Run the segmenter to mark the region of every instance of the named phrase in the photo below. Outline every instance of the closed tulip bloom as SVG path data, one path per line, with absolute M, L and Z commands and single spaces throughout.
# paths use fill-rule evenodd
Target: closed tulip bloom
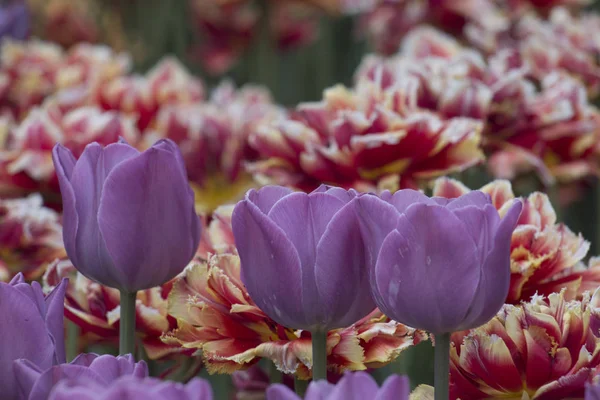
M 20 398 L 28 400 L 47 400 L 50 394 L 57 385 L 64 381 L 75 381 L 85 385 L 93 385 L 105 388 L 110 386 L 121 377 L 129 376 L 137 378 L 144 378 L 148 376 L 148 369 L 144 360 L 137 363 L 131 355 L 121 356 L 116 357 L 111 355 L 81 354 L 70 363 L 57 365 L 47 369 L 43 369 L 27 360 L 18 360 L 14 362 L 14 370 L 19 390 Z
M 102 284 L 128 292 L 133 292 L 161 285 L 181 272 L 194 255 L 200 239 L 200 221 L 194 210 L 194 194 L 189 186 L 181 154 L 177 146 L 171 140 L 161 140 L 142 153 L 125 143 L 116 143 L 103 147 L 95 142 L 87 146 L 77 161 L 69 150 L 58 143 L 53 150 L 53 159 L 59 180 L 64 210 L 64 229 L 63 234 L 66 251 L 74 266 L 85 276 Z
M 356 208 L 368 251 L 371 268 L 370 282 L 376 304 L 387 316 L 409 326 L 440 334 L 469 329 L 482 325 L 494 316 L 504 303 L 508 292 L 510 277 L 510 248 L 511 236 L 523 207 L 521 201 L 515 201 L 502 218 L 492 203 L 490 196 L 479 191 L 474 191 L 455 199 L 429 198 L 419 192 L 411 190 L 401 190 L 392 195 L 388 192 L 379 197 L 370 195 L 357 198 Z
M 349 326 L 376 308 L 369 293 L 368 274 L 363 242 L 351 202 L 358 194 L 354 191 L 322 186 L 309 194 L 292 191 L 284 187 L 268 186 L 256 191 L 249 191 L 244 200 L 237 203 L 232 216 L 232 224 L 235 241 L 241 261 L 241 278 L 254 302 L 270 317 L 278 323 L 290 328 L 314 331 L 320 331 Z
M 0 283 L 0 397 L 8 399 L 18 398 L 18 386 L 15 380 L 13 365 L 14 360 L 25 358 L 34 366 L 45 369 L 57 364 L 64 363 L 65 359 L 63 315 L 64 311 L 64 297 L 67 281 L 63 280 L 50 294 L 44 297 L 41 287 L 36 281 L 30 285 L 25 282 L 22 274 L 17 274 L 10 283 Z
M 365 399 L 380 400 L 408 400 L 410 391 L 410 385 L 407 377 L 395 375 L 389 376 L 380 389 L 372 376 L 364 372 L 349 372 L 335 385 L 329 383 L 325 381 L 314 381 L 309 384 L 304 400 L 361 400 Z M 274 384 L 267 389 L 266 400 L 303 400 L 286 386 L 279 384 Z
M 140 379 L 130 376 L 118 379 L 109 386 L 102 385 L 94 382 L 75 379 L 62 381 L 57 385 L 48 398 L 48 400 L 130 400 L 138 399 L 151 400 L 213 400 L 211 386 L 207 381 L 197 378 L 192 379 L 189 383 L 185 384 L 151 378 Z

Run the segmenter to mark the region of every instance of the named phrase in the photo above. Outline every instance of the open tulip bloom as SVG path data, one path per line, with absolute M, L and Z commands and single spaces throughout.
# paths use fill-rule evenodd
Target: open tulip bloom
M 140 152 L 126 143 L 113 143 L 104 148 L 97 143 L 88 144 L 78 161 L 68 149 L 57 143 L 53 150 L 53 158 L 60 185 L 64 211 L 63 220 L 64 226 L 63 235 L 66 251 L 74 266 L 85 276 L 104 285 L 121 290 L 121 354 L 133 353 L 135 325 L 135 301 L 136 291 L 162 285 L 180 273 L 195 254 L 200 238 L 200 222 L 194 207 L 194 194 L 190 187 L 180 151 L 176 144 L 169 140 L 160 140 L 144 152 Z
M 390 318 L 412 327 L 427 330 L 435 334 L 436 398 L 448 398 L 449 343 L 450 333 L 480 326 L 495 316 L 505 302 L 510 282 L 510 248 L 511 236 L 523 207 L 521 201 L 516 200 L 501 219 L 489 196 L 477 190 L 455 199 L 430 198 L 414 190 L 400 190 L 393 195 L 386 191 L 379 197 L 372 195 L 361 195 L 354 203 L 369 258 L 371 292 L 376 304 Z

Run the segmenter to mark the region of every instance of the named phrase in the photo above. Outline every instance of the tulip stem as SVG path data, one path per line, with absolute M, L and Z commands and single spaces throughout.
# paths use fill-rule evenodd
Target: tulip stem
M 122 290 L 120 292 L 120 330 L 119 353 L 121 355 L 132 354 L 135 358 L 135 338 L 136 300 L 137 292 L 129 292 Z
M 327 332 L 326 332 L 316 330 L 311 333 L 312 341 L 312 356 L 313 360 L 312 377 L 314 381 L 319 380 L 327 380 Z
M 79 326 L 70 320 L 66 320 L 66 335 L 67 339 L 66 344 L 66 352 L 67 362 L 71 362 L 79 353 L 79 339 L 81 332 Z
M 295 393 L 302 399 L 304 398 L 309 382 L 308 380 L 302 380 L 295 376 L 294 379 L 294 385 Z
M 450 337 L 450 333 L 445 333 L 443 334 L 436 334 L 435 337 L 434 370 L 435 400 L 449 400 L 449 369 Z

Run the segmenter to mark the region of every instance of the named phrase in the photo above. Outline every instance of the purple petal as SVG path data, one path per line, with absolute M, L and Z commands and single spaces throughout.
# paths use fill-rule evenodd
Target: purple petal
M 19 359 L 27 359 L 42 369 L 50 368 L 53 363 L 55 350 L 54 345 L 46 329 L 46 325 L 37 305 L 32 302 L 29 297 L 8 284 L 0 283 L 0 342 L 0 387 L 3 395 L 10 399 L 17 397 L 17 384 L 15 380 L 13 369 L 13 361 Z
M 63 240 L 68 255 L 74 265 L 78 265 L 76 242 L 77 244 L 78 219 L 75 194 L 70 181 L 71 180 L 76 161 L 72 153 L 60 144 L 57 144 L 53 149 L 52 154 L 53 160 L 59 183 L 62 198 L 63 208 Z
M 299 257 L 293 245 L 282 230 L 278 227 L 255 205 L 247 200 L 237 203 L 232 215 L 232 227 L 241 263 L 241 274 L 242 280 L 252 298 L 261 309 L 277 322 L 288 327 L 297 327 L 306 323 L 301 302 L 302 294 L 301 269 Z
M 478 250 L 479 259 L 483 263 L 494 244 L 496 231 L 500 222 L 500 218 L 498 212 L 494 206 L 488 204 L 481 208 L 473 206 L 467 206 L 453 211 L 457 218 L 465 224 L 465 228 L 474 242 Z
M 272 208 L 268 216 L 285 234 L 295 248 L 300 260 L 302 276 L 302 303 L 304 310 L 310 310 L 311 319 L 306 322 L 311 324 L 320 324 L 324 322 L 323 310 L 322 305 L 329 299 L 321 299 L 317 290 L 315 271 L 317 246 L 330 221 L 343 204 L 339 199 L 326 193 L 313 193 L 309 195 L 297 192 L 289 195 L 277 202 Z
M 105 285 L 113 287 L 119 287 L 119 283 L 122 279 L 122 273 L 116 269 L 113 261 L 107 251 L 105 243 L 100 234 L 97 217 L 99 202 L 105 177 L 101 159 L 103 151 L 102 147 L 96 143 L 90 143 L 85 149 L 74 169 L 71 179 L 71 183 L 75 196 L 75 207 L 77 211 L 78 223 L 76 232 L 75 257 L 69 256 L 75 267 L 84 275 Z M 64 241 L 67 245 L 67 237 Z
M 246 199 L 256 205 L 264 214 L 268 214 L 275 203 L 284 197 L 294 192 L 290 189 L 285 187 L 279 186 L 265 186 L 257 191 L 253 189 L 249 191 L 246 195 Z
M 32 388 L 37 380 L 43 372 L 39 367 L 30 361 L 25 359 L 21 359 L 13 361 L 13 369 L 19 394 L 18 398 L 28 399 Z
M 390 375 L 384 382 L 377 395 L 373 400 L 388 400 L 392 399 L 399 400 L 408 400 L 410 393 L 410 383 L 408 377 L 404 376 L 394 375 Z
M 71 400 L 76 399 L 81 400 L 115 400 L 111 398 L 107 399 L 102 393 L 105 389 L 101 386 L 98 386 L 92 389 L 88 386 L 78 386 L 76 382 L 66 380 L 58 383 L 48 398 L 48 400 Z
M 418 191 L 410 189 L 405 189 L 397 191 L 393 194 L 391 199 L 389 202 L 396 208 L 399 213 L 404 213 L 407 209 L 410 206 L 417 203 L 432 204 L 437 204 L 436 202 L 428 197 L 422 193 Z
M 122 376 L 131 375 L 135 373 L 137 377 L 143 378 L 148 376 L 148 370 L 145 362 L 141 361 L 136 365 L 135 361 L 131 355 L 128 355 L 115 357 L 111 355 L 101 355 L 93 360 L 89 367 L 92 371 L 96 372 L 98 376 L 102 377 L 103 381 L 109 384 Z
M 273 384 L 267 389 L 266 394 L 266 400 L 303 400 L 295 394 L 292 390 L 285 386 L 281 384 Z M 309 400 L 308 393 L 306 399 Z M 311 397 L 310 400 L 314 400 Z
M 489 194 L 478 191 L 472 191 L 452 200 L 448 203 L 447 208 L 451 210 L 454 210 L 468 206 L 474 206 L 478 208 L 482 208 L 486 205 L 493 203 Z
M 64 332 L 64 304 L 65 294 L 68 283 L 68 278 L 64 278 L 57 287 L 55 287 L 49 295 L 45 299 L 45 313 L 46 325 L 49 333 L 54 341 L 56 350 L 55 352 L 56 358 L 55 364 L 61 364 L 66 362 L 66 358 Z
M 194 198 L 187 181 L 181 171 L 177 157 L 170 151 L 160 148 L 152 147 L 137 157 L 122 162 L 111 171 L 105 181 L 98 211 L 98 224 L 108 252 L 116 267 L 122 275 L 117 287 L 132 291 L 158 286 L 168 281 L 182 271 L 195 253 L 198 243 L 198 218 L 192 211 L 194 207 Z
M 444 206 L 448 205 L 448 204 L 454 200 L 454 199 L 447 198 L 434 196 L 435 197 L 431 197 L 431 201 L 432 200 L 437 204 Z
M 329 383 L 325 380 L 320 380 L 316 381 L 312 381 L 309 385 L 306 392 L 304 400 L 325 400 L 329 399 L 330 394 L 334 391 L 335 385 Z
M 213 400 L 213 392 L 211 386 L 208 381 L 199 378 L 195 378 L 188 382 L 185 386 L 184 390 L 187 395 L 188 399 L 193 400 Z
M 95 359 L 99 357 L 99 355 L 92 353 L 84 353 L 80 354 L 76 357 L 69 363 L 72 365 L 79 365 L 87 367 L 89 367 Z
M 520 200 L 515 200 L 513 204 L 506 214 L 500 222 L 493 239 L 493 246 L 484 260 L 482 268 L 480 281 L 478 289 L 474 297 L 473 302 L 464 322 L 460 328 L 462 330 L 471 329 L 482 325 L 495 316 L 504 303 L 507 296 L 510 284 L 510 249 L 512 234 L 519 219 L 523 204 Z
M 476 248 L 463 224 L 452 212 L 441 206 L 436 205 L 414 204 L 400 219 L 397 231 L 393 231 L 384 241 L 378 259 L 375 272 L 377 284 L 371 287 L 377 294 L 375 300 L 382 311 L 391 318 L 412 327 L 427 330 L 434 333 L 452 332 L 462 321 L 473 299 L 479 281 L 480 267 Z
M 326 229 L 317 246 L 317 253 L 315 271 L 315 279 L 319 295 L 318 298 L 322 300 L 321 306 L 324 310 L 327 320 L 326 327 L 330 329 L 350 326 L 375 308 L 370 292 L 368 264 L 359 224 L 355 216 L 355 202 L 348 204 L 335 214 Z
M 22 272 L 19 272 L 13 277 L 9 283 L 9 285 L 14 286 L 18 284 L 22 284 L 26 283 L 26 281 Z
M 89 381 L 104 385 L 107 384 L 100 376 L 90 369 L 79 365 L 64 364 L 52 367 L 41 374 L 41 375 L 35 383 L 32 389 L 28 400 L 47 400 L 54 386 L 62 380 L 67 380 L 67 379 L 79 382 L 87 382 Z
M 327 399 L 328 400 L 368 399 L 373 399 L 379 389 L 377 384 L 373 377 L 367 373 L 363 372 L 355 372 L 353 373 L 346 373 L 342 379 L 337 384 Z
M 373 275 L 379 252 L 382 244 L 387 235 L 396 228 L 399 218 L 399 213 L 393 206 L 373 195 L 366 195 L 358 197 L 354 202 L 354 207 L 364 242 L 370 276 L 370 280 L 374 279 Z
M 354 190 L 346 190 L 339 187 L 335 187 L 322 184 L 316 189 L 311 193 L 315 193 L 319 192 L 322 193 L 326 193 L 335 197 L 342 201 L 344 204 L 347 203 L 356 197 L 359 194 Z

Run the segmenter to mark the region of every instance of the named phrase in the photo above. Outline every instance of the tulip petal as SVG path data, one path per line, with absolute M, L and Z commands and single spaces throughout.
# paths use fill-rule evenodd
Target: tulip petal
M 65 295 L 68 284 L 68 279 L 64 278 L 58 286 L 54 288 L 50 294 L 45 299 L 45 315 L 47 328 L 55 344 L 55 349 L 56 363 L 61 364 L 66 362 L 66 358 L 64 332 L 64 303 Z
M 448 210 L 456 210 L 468 206 L 474 206 L 479 208 L 483 208 L 486 204 L 492 204 L 490 195 L 486 193 L 479 191 L 471 191 L 449 202 L 447 206 Z
M 18 387 L 19 398 L 28 399 L 32 388 L 37 380 L 43 372 L 37 365 L 26 359 L 22 359 L 18 360 L 15 360 L 13 364 L 13 369 Z
M 394 375 L 390 375 L 384 382 L 377 395 L 373 400 L 386 400 L 394 398 L 401 399 L 408 399 L 410 394 L 410 383 L 408 377 L 404 376 Z
M 109 174 L 105 181 L 98 211 L 98 224 L 108 252 L 115 265 L 123 275 L 117 287 L 132 291 L 159 286 L 181 272 L 193 256 L 198 244 L 193 242 L 197 237 L 197 226 L 189 215 L 194 203 L 193 195 L 177 161 L 176 150 L 170 151 L 164 148 L 152 147 L 141 154 L 118 164 Z
M 510 285 L 511 270 L 510 267 L 510 250 L 512 234 L 514 230 L 520 215 L 523 206 L 522 202 L 517 200 L 513 204 L 505 216 L 501 219 L 493 239 L 493 246 L 488 253 L 484 260 L 482 260 L 481 276 L 478 289 L 463 325 L 460 329 L 470 329 L 481 325 L 490 320 L 500 309 L 504 303 L 507 296 Z
M 266 400 L 303 400 L 292 391 L 286 386 L 282 384 L 274 384 L 269 386 L 266 392 Z M 309 400 L 307 393 L 306 400 Z
M 381 246 L 384 240 L 390 232 L 396 228 L 399 217 L 397 210 L 389 203 L 373 195 L 365 195 L 358 198 L 355 205 L 355 210 L 363 238 L 368 259 L 370 274 L 373 273 Z
M 319 296 L 316 280 L 316 272 L 317 246 L 327 227 L 333 217 L 343 205 L 339 199 L 326 193 L 317 193 L 308 194 L 300 193 L 293 193 L 281 199 L 274 205 L 269 213 L 269 217 L 285 234 L 294 246 L 300 259 L 302 274 L 302 303 L 305 310 L 312 310 L 310 314 L 316 319 L 307 323 L 324 324 L 321 312 L 323 308 L 323 302 Z M 327 267 L 338 271 L 343 265 L 334 264 Z
M 0 388 L 2 388 L 2 395 L 10 399 L 17 397 L 17 384 L 14 377 L 13 368 L 13 361 L 19 359 L 27 359 L 42 369 L 48 368 L 53 364 L 54 354 L 54 347 L 52 341 L 47 332 L 45 322 L 36 305 L 25 295 L 8 284 L 0 283 L 0 327 L 0 355 Z
M 103 355 L 99 356 L 92 361 L 89 367 L 91 370 L 97 373 L 108 383 L 112 382 L 122 376 L 131 375 L 141 378 L 148 376 L 148 371 L 146 363 L 143 360 L 136 364 L 132 356 L 130 354 L 123 356 L 115 357 L 111 355 Z
M 96 382 L 104 385 L 108 384 L 99 374 L 88 368 L 78 365 L 64 364 L 59 366 L 55 366 L 46 370 L 37 380 L 31 390 L 30 395 L 28 400 L 46 400 L 57 383 L 63 380 L 72 379 L 78 381 L 87 381 Z
M 70 258 L 74 265 L 78 264 L 77 259 L 76 242 L 77 238 L 78 222 L 75 193 L 70 182 L 76 162 L 75 158 L 69 150 L 60 144 L 57 144 L 53 149 L 52 154 L 53 160 L 59 183 L 63 204 L 63 233 L 64 245 Z
M 78 218 L 75 259 L 70 258 L 74 265 L 85 276 L 109 286 L 118 287 L 121 274 L 115 267 L 113 261 L 107 251 L 105 243 L 98 229 L 97 215 L 104 179 L 104 168 L 98 168 L 103 149 L 98 143 L 90 143 L 85 149 L 74 168 L 71 180 L 72 187 L 75 194 L 75 204 Z
M 392 232 L 384 241 L 377 262 L 375 272 L 377 285 L 372 285 L 374 291 L 379 293 L 374 297 L 382 311 L 391 318 L 406 325 L 436 333 L 453 332 L 462 321 L 471 303 L 479 282 L 480 264 L 477 253 L 477 249 L 464 225 L 452 212 L 441 206 L 435 205 L 415 204 L 408 209 L 406 214 L 400 217 L 397 230 Z
M 327 398 L 330 400 L 365 399 L 373 398 L 373 394 L 377 393 L 379 389 L 377 383 L 372 376 L 365 372 L 359 371 L 357 372 L 345 374 L 343 378 L 338 382 L 333 390 Z
M 321 304 L 326 316 L 334 318 L 334 321 L 328 321 L 327 325 L 329 329 L 344 327 L 351 325 L 376 308 L 372 300 L 368 283 L 369 273 L 366 264 L 366 256 L 359 224 L 355 216 L 355 203 L 349 203 L 335 214 L 317 245 L 317 251 L 315 271 L 315 279 L 320 299 L 328 299 Z
M 236 244 L 241 262 L 241 274 L 242 280 L 254 302 L 266 313 L 277 322 L 288 327 L 294 327 L 305 323 L 303 308 L 301 304 L 302 288 L 300 259 L 293 245 L 282 230 L 277 226 L 255 205 L 247 200 L 243 200 L 235 207 L 232 217 L 232 227 L 236 240 Z
M 310 193 L 326 193 L 335 197 L 342 201 L 343 203 L 347 203 L 356 197 L 359 194 L 354 189 L 346 190 L 339 187 L 334 187 L 322 184 L 318 188 L 314 190 Z
M 407 210 L 407 208 L 413 204 L 417 203 L 432 204 L 437 204 L 436 202 L 428 197 L 422 193 L 418 191 L 410 189 L 405 189 L 397 191 L 393 194 L 389 202 L 395 207 L 398 212 L 403 213 Z
M 265 186 L 258 190 L 259 191 L 253 189 L 249 191 L 247 195 L 246 194 L 247 199 L 257 206 L 264 214 L 268 214 L 275 203 L 284 197 L 294 192 L 290 189 L 285 187 L 279 186 Z
M 330 395 L 333 391 L 335 387 L 333 384 L 331 384 L 325 380 L 319 380 L 317 381 L 312 381 L 309 385 L 305 396 L 305 400 L 319 400 L 328 399 Z

